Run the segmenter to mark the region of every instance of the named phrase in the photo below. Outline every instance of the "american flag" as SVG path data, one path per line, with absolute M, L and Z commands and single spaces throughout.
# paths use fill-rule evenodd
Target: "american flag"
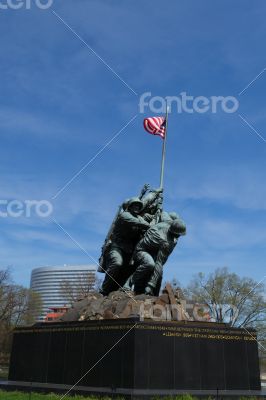
M 166 125 L 165 127 L 166 118 L 164 117 L 148 117 L 150 118 L 145 118 L 143 122 L 144 127 L 147 132 L 154 135 L 159 135 L 163 140 L 165 137 Z

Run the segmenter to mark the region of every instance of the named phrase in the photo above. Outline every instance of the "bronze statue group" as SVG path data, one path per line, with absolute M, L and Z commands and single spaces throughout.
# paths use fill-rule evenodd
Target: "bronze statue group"
M 105 278 L 102 285 L 101 292 L 104 296 L 112 292 L 121 289 L 134 291 L 137 294 L 144 294 L 158 296 L 162 280 L 163 271 L 163 267 L 174 248 L 179 237 L 186 234 L 186 227 L 184 223 L 175 212 L 166 212 L 162 210 L 163 197 L 163 193 L 162 189 L 150 189 L 148 185 L 144 185 L 140 195 L 125 201 L 120 208 L 112 224 L 102 249 L 102 253 L 100 261 L 98 272 L 105 272 Z

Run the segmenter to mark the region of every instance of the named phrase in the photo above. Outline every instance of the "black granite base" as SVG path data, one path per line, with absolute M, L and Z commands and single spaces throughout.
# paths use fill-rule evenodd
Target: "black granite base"
M 9 380 L 19 382 L 32 382 L 34 386 L 46 384 L 73 385 L 77 383 L 80 388 L 99 388 L 99 392 L 118 392 L 122 394 L 131 391 L 139 391 L 144 394 L 163 392 L 173 394 L 182 391 L 190 392 L 211 391 L 261 391 L 256 332 L 230 328 L 223 324 L 191 322 L 170 322 L 138 321 L 129 319 L 127 320 L 113 320 L 43 324 L 28 328 L 17 328 L 14 333 Z

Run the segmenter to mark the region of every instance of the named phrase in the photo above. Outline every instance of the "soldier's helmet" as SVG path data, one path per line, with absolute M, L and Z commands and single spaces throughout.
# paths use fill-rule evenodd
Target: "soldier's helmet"
M 130 199 L 127 199 L 122 203 L 122 207 L 124 211 L 128 208 L 128 206 Z
M 175 220 L 179 218 L 178 214 L 175 212 L 169 212 L 169 216 L 170 216 L 172 220 Z
M 186 233 L 186 226 L 184 222 L 181 219 L 177 218 L 179 219 L 175 219 L 171 224 L 169 229 L 170 233 L 174 235 L 174 236 L 178 236 L 185 235 Z
M 129 200 L 127 204 L 127 208 L 130 209 L 133 205 L 137 205 L 139 206 L 139 210 L 140 212 L 143 208 L 143 203 L 138 197 L 134 197 L 130 199 Z

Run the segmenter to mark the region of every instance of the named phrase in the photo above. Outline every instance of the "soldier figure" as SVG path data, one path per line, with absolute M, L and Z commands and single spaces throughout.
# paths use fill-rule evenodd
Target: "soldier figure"
M 143 188 L 139 196 L 125 201 L 120 207 L 108 233 L 103 246 L 98 272 L 106 272 L 104 281 L 102 285 L 101 294 L 106 295 L 123 287 L 126 290 L 133 290 L 138 294 L 149 294 L 158 295 L 161 283 L 163 266 L 176 245 L 178 237 L 186 233 L 186 228 L 184 223 L 175 212 L 169 212 L 162 211 L 163 192 L 161 188 L 157 189 L 152 189 L 146 184 Z
M 111 292 L 117 290 L 122 287 L 133 272 L 130 262 L 131 258 L 136 246 L 140 239 L 142 233 L 148 229 L 150 225 L 147 221 L 139 215 L 143 208 L 143 202 L 138 198 L 133 198 L 124 204 L 122 212 L 118 216 L 113 228 L 110 247 L 105 255 L 105 260 L 104 264 L 106 269 L 106 273 L 104 281 L 102 285 L 101 293 L 106 296 Z
M 149 228 L 144 235 L 144 236 L 137 245 L 135 251 L 133 258 L 135 267 L 135 271 L 129 281 L 134 285 L 134 290 L 136 294 L 141 294 L 143 293 L 157 296 L 159 293 L 162 277 L 163 265 L 164 265 L 175 246 L 179 237 L 186 234 L 186 228 L 184 222 L 178 218 L 172 218 L 171 222 L 167 221 L 159 223 Z

